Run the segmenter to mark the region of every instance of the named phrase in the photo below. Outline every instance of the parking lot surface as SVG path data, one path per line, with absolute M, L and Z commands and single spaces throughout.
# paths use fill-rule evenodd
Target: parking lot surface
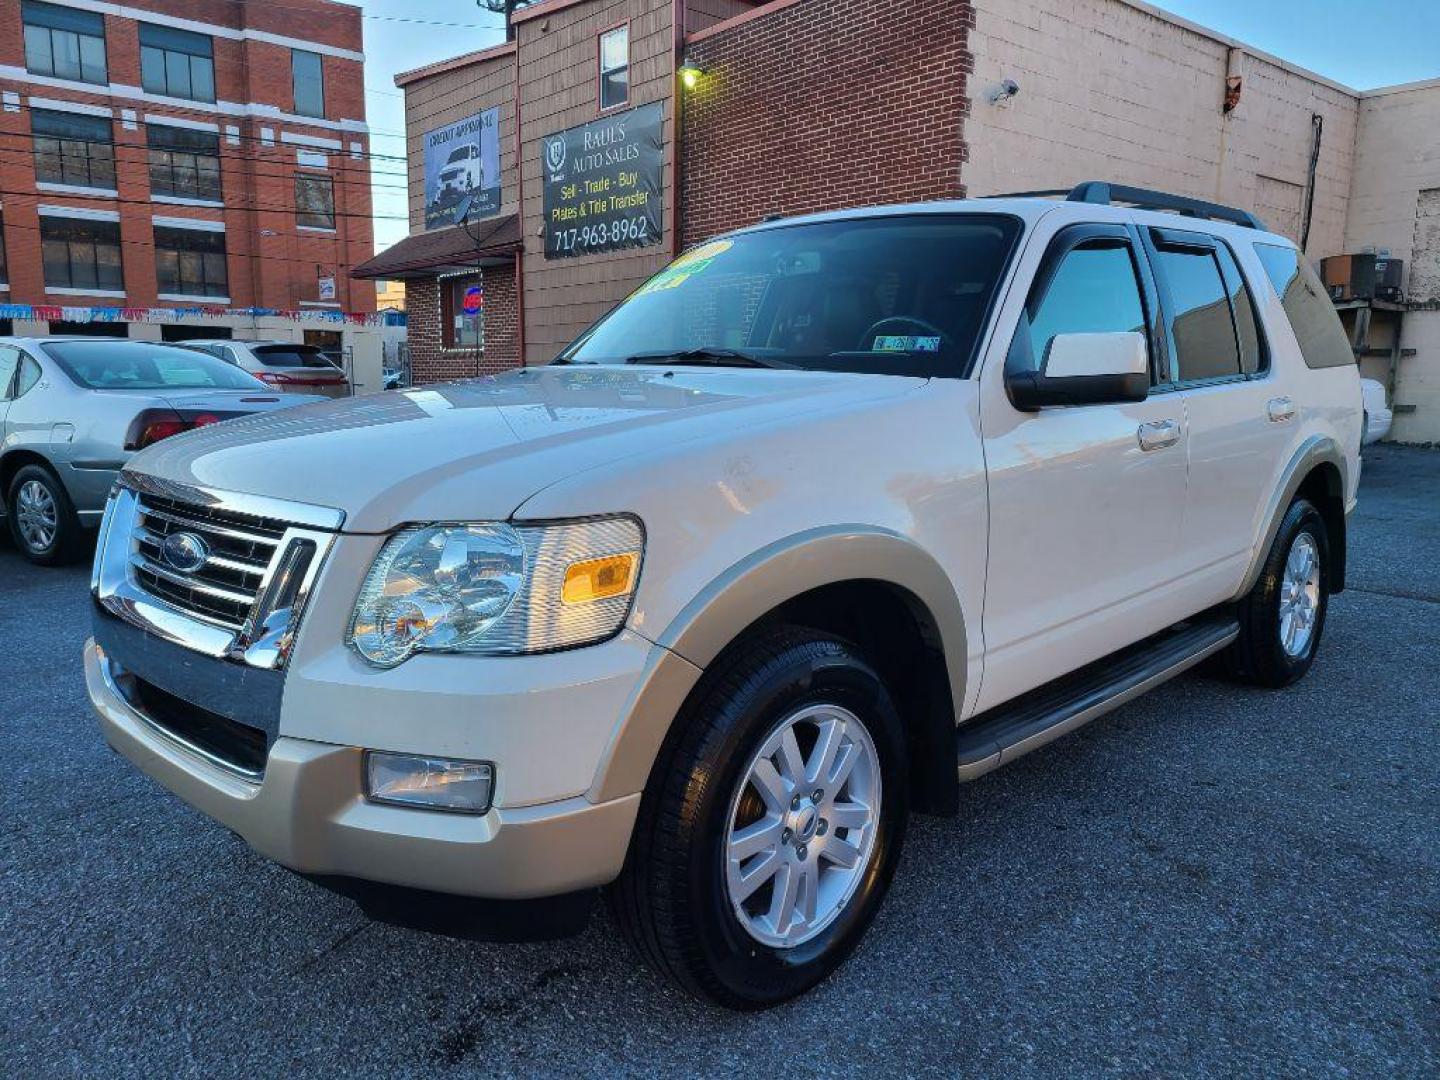
M 1281 693 L 1238 688 L 1204 675 L 1187 676 L 964 790 L 958 819 L 916 819 L 891 897 L 857 956 L 812 995 L 762 1015 L 734 1015 L 696 1004 L 668 988 L 635 961 L 600 908 L 577 938 L 501 945 L 474 933 L 439 935 L 371 920 L 354 902 L 266 862 L 106 749 L 84 695 L 80 653 L 88 622 L 87 570 L 34 568 L 0 545 L 0 973 L 0 1038 L 10 1075 L 465 1074 L 866 1075 L 1266 1075 L 1437 1076 L 1440 1058 L 1440 452 L 1383 447 L 1367 451 L 1360 507 L 1352 523 L 1350 590 L 1335 599 L 1318 663 L 1304 683 Z

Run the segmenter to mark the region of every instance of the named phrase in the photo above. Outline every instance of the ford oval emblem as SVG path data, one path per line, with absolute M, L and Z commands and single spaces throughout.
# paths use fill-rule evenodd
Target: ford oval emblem
M 177 571 L 188 573 L 196 572 L 204 566 L 210 555 L 209 546 L 201 536 L 190 532 L 180 532 L 166 536 L 161 545 L 161 555 L 165 563 Z

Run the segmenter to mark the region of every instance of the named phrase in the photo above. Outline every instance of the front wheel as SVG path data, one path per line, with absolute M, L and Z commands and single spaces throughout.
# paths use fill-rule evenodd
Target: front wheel
M 876 914 L 899 858 L 907 817 L 905 741 L 894 705 L 878 675 L 851 646 L 834 638 L 800 629 L 783 629 L 760 637 L 718 664 L 667 746 L 644 798 L 625 871 L 610 893 L 611 908 L 626 935 L 654 968 L 690 993 L 735 1009 L 763 1008 L 798 995 L 825 978 L 849 955 Z
M 1328 532 L 1320 512 L 1306 499 L 1296 499 L 1287 510 L 1256 584 L 1238 606 L 1240 635 L 1223 656 L 1230 673 L 1244 681 L 1276 689 L 1297 681 L 1309 670 L 1319 645 L 1328 608 L 1329 588 L 1329 560 Z

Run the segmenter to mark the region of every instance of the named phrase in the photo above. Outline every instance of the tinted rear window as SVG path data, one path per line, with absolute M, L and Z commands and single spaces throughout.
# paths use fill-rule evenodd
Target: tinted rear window
M 97 340 L 50 343 L 43 347 L 74 382 L 87 389 L 112 390 L 226 389 L 268 390 L 264 383 L 239 368 L 197 351 L 149 343 Z
M 259 360 L 267 366 L 278 367 L 334 368 L 334 366 L 318 348 L 312 346 L 294 345 L 267 345 L 253 347 L 252 351 Z
M 1268 244 L 1256 244 L 1255 249 L 1280 299 L 1293 329 L 1306 364 L 1313 369 L 1355 364 L 1355 356 L 1333 304 L 1313 270 L 1296 249 Z

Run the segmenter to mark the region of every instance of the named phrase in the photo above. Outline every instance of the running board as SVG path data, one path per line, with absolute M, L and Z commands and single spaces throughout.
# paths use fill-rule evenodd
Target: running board
M 1178 675 L 1230 644 L 1238 635 L 1240 626 L 1229 610 L 1202 616 L 1171 628 L 974 717 L 957 730 L 957 756 L 959 780 L 963 783 L 977 778 L 1085 724 Z

